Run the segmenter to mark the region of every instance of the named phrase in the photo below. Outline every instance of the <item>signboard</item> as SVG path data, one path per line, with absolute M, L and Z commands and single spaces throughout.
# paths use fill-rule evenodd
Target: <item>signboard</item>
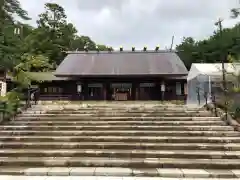
M 110 87 L 115 88 L 132 88 L 132 84 L 130 83 L 114 83 L 110 85 L 112 86 Z
M 93 88 L 102 88 L 103 86 L 103 84 L 99 83 L 91 83 L 93 84 L 88 84 L 88 87 Z
M 140 87 L 155 87 L 157 85 L 154 83 L 140 83 Z

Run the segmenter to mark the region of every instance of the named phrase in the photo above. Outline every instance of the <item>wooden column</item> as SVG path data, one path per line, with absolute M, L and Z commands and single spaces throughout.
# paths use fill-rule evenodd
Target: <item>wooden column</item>
M 136 100 L 136 83 L 134 82 L 132 83 L 132 87 L 131 92 L 132 90 L 131 95 L 131 100 Z
M 88 100 L 88 84 L 89 83 L 85 82 L 83 84 L 83 100 Z
M 139 87 L 139 83 L 136 83 L 135 86 L 135 100 L 139 100 L 139 92 L 140 94 L 139 90 L 140 91 Z
M 103 83 L 103 100 L 107 100 L 107 83 Z

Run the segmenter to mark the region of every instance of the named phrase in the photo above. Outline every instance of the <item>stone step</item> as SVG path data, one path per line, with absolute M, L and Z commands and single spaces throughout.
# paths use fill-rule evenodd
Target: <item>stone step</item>
M 178 114 L 187 113 L 191 114 L 194 113 L 200 113 L 198 114 L 209 112 L 204 109 L 202 110 L 183 109 L 170 109 L 160 108 L 162 109 L 154 108 L 81 108 L 73 109 L 75 108 L 70 109 L 66 109 L 59 107 L 54 108 L 48 107 L 44 108 L 31 108 L 24 112 L 31 113 L 43 113 L 47 112 L 60 113 L 68 113 L 66 114 L 75 113 L 105 113 L 103 112 L 110 113 L 132 113 L 136 114 L 143 113 L 165 113 L 163 112 L 170 113 L 174 113 Z
M 30 121 L 25 120 L 17 121 L 19 120 L 14 121 L 14 124 L 21 124 L 28 125 L 32 124 L 51 125 L 49 124 L 56 125 L 75 125 L 88 126 L 96 124 L 96 126 L 123 126 L 121 125 L 130 126 L 142 126 L 140 125 L 149 126 L 157 126 L 172 125 L 176 125 L 180 126 L 184 125 L 191 126 L 208 126 L 215 125 L 224 126 L 227 124 L 223 121 L 219 121 L 212 120 L 214 121 L 209 120 L 201 121 L 176 121 L 178 120 L 170 121 L 171 120 L 163 121 L 147 121 L 149 122 L 143 121 L 123 121 L 97 121 L 80 121 L 82 120 L 74 121 L 60 120 L 56 120 L 42 121 L 41 119 L 37 121 L 28 120 Z
M 179 159 L 171 158 L 109 158 L 85 157 L 33 157 L 0 157 L 1 167 L 32 167 L 114 167 L 137 168 L 178 168 L 201 169 L 199 168 L 206 169 L 240 169 L 240 163 L 239 159 L 200 159 L 194 160 L 196 159 L 178 158 Z
M 186 126 L 181 125 L 181 126 L 177 125 L 161 126 L 147 126 L 143 125 L 133 126 L 126 125 L 116 126 L 110 125 L 112 126 L 88 126 L 70 125 L 72 124 L 64 125 L 59 125 L 55 123 L 54 125 L 48 124 L 43 125 L 41 124 L 35 124 L 25 125 L 22 123 L 18 124 L 14 122 L 16 124 L 6 125 L 0 125 L 0 130 L 39 130 L 43 131 L 56 130 L 70 130 L 68 131 L 77 130 L 86 130 L 84 131 L 91 130 L 99 131 L 108 130 L 130 130 L 135 131 L 139 130 L 156 131 L 234 131 L 234 128 L 230 126 L 224 126 L 220 125 L 208 126 L 201 125 L 201 126 L 197 125 L 190 126 L 186 125 Z
M 190 114 L 188 115 L 197 114 L 207 114 L 205 115 L 213 114 L 209 111 L 203 110 L 195 111 L 197 110 L 183 110 L 185 109 L 177 110 L 157 109 L 110 109 L 81 109 L 73 110 L 75 109 L 70 110 L 60 109 L 54 109 L 48 108 L 50 109 L 45 108 L 47 109 L 29 109 L 23 113 L 27 114 L 42 114 L 46 113 L 59 114 L 132 114 L 130 115 L 148 114 L 161 115 L 165 113 L 168 114 L 174 114 L 178 115 L 179 114 L 181 115 L 186 114 L 184 115 Z
M 0 174 L 11 175 L 15 175 L 16 179 L 21 180 L 37 179 L 42 180 L 90 180 L 193 180 L 192 178 L 200 180 L 216 180 L 216 178 L 220 178 L 226 180 L 230 180 L 239 179 L 240 175 L 239 170 L 229 169 L 224 170 L 212 169 L 190 169 L 168 168 L 115 168 L 111 167 L 106 168 L 100 167 L 92 168 L 94 167 L 61 167 L 45 168 L 47 167 L 37 168 L 26 167 L 24 168 L 9 168 L 5 167 L 0 169 Z M 0 180 L 13 180 L 13 178 L 8 176 L 0 176 Z
M 176 110 L 201 110 L 201 109 L 197 107 L 179 106 L 173 105 L 175 106 L 161 105 L 145 105 L 147 104 L 139 105 L 130 105 L 126 104 L 118 105 L 110 104 L 102 106 L 96 105 L 87 105 L 89 104 L 75 105 L 71 104 L 67 105 L 60 105 L 62 104 L 57 105 L 53 105 L 49 104 L 50 105 L 35 105 L 31 108 L 34 109 L 52 109 L 56 110 L 58 109 L 73 110 L 84 109 L 82 110 L 91 109 L 119 109 L 123 110 L 128 109 L 157 109 Z
M 15 136 L 0 136 L 0 141 L 8 141 L 13 140 L 23 142 L 23 141 L 27 142 L 31 141 L 50 142 L 48 141 L 59 142 L 72 142 L 76 141 L 87 142 L 119 142 L 133 142 L 164 143 L 182 143 L 186 142 L 191 143 L 240 143 L 240 137 L 218 137 L 196 136 L 189 137 L 181 136 L 176 137 L 172 136 L 162 136 L 158 137 L 154 136 L 105 136 L 42 136 L 32 135 L 26 136 L 28 135 L 19 136 L 13 135 Z
M 149 131 L 145 130 L 141 131 L 130 131 L 126 130 L 116 131 L 118 130 L 112 131 L 114 130 L 106 131 L 107 130 L 103 131 L 98 130 L 94 131 L 81 131 L 77 130 L 67 131 L 60 130 L 62 131 L 56 130 L 47 131 L 35 130 L 2 130 L 0 133 L 1 136 L 11 135 L 15 136 L 16 135 L 25 135 L 46 136 L 70 136 L 74 135 L 95 136 L 143 136 L 200 136 L 221 137 L 236 137 L 240 136 L 240 132 L 232 131 Z
M 155 143 L 127 142 L 117 142 L 119 141 L 113 142 L 99 142 L 95 143 L 91 142 L 77 142 L 79 141 L 71 142 L 60 142 L 47 142 L 31 141 L 27 142 L 13 141 L 9 141 L 7 142 L 1 142 L 0 145 L 1 148 L 16 149 L 22 148 L 31 149 L 70 149 L 74 148 L 81 149 L 105 149 L 134 150 L 187 150 L 194 150 L 198 151 L 198 150 L 221 151 L 240 151 L 240 143 L 221 143 L 217 144 L 211 143 L 186 143 L 188 142 L 180 143 Z
M 92 117 L 102 117 L 100 118 L 107 117 L 147 117 L 187 117 L 214 117 L 214 114 L 209 113 L 207 114 L 203 114 L 191 113 L 193 114 L 185 113 L 176 113 L 178 114 L 170 113 L 135 113 L 135 114 L 127 112 L 125 113 L 118 113 L 120 112 L 113 113 L 115 112 L 108 113 L 104 112 L 88 113 L 58 113 L 46 112 L 42 113 L 36 112 L 34 113 L 23 113 L 19 116 L 22 117 L 29 117 L 34 116 L 32 117 L 41 116 L 66 116 L 72 116 L 87 117 L 85 118 Z
M 142 112 L 146 111 L 153 112 L 162 111 L 162 113 L 164 109 L 166 111 L 179 112 L 206 112 L 206 109 L 202 108 L 196 108 L 178 107 L 170 107 L 164 106 L 160 107 L 148 106 L 124 106 L 120 107 L 114 106 L 98 107 L 94 106 L 90 107 L 72 106 L 34 106 L 30 108 L 26 111 L 44 110 L 43 111 L 49 110 L 52 111 L 57 111 L 55 112 L 62 111 L 70 112 L 77 111 L 81 112 L 86 111 L 105 111 L 103 110 L 109 111 L 109 110 L 121 112 L 129 111 L 130 112 Z
M 100 119 L 100 120 L 95 119 L 91 120 L 87 120 L 83 118 L 75 119 L 76 120 L 71 120 L 69 121 L 76 122 L 80 122 L 85 124 L 92 123 L 96 123 L 103 124 L 107 123 L 109 124 L 113 124 L 120 123 L 118 124 L 133 123 L 138 123 L 136 124 L 142 123 L 140 124 L 147 123 L 154 123 L 152 124 L 159 123 L 164 123 L 168 122 L 179 123 L 183 122 L 184 123 L 195 123 L 214 122 L 218 123 L 219 122 L 224 122 L 223 120 L 219 119 L 213 119 L 215 120 L 209 119 L 211 120 L 206 119 L 202 119 L 198 120 L 194 119 L 193 120 L 189 118 L 189 119 L 171 120 L 170 118 L 169 120 L 161 119 L 151 120 L 153 119 L 148 120 L 142 119 L 144 118 L 140 118 L 137 120 L 128 119 L 120 120 L 115 120 L 113 116 L 113 119 L 104 120 Z M 48 120 L 44 120 L 40 119 L 39 120 L 35 119 L 30 119 L 30 121 L 27 117 L 26 119 L 18 119 L 12 122 L 33 122 L 66 122 L 66 120 L 59 119 L 49 118 Z
M 167 111 L 172 112 L 170 111 L 183 112 L 187 111 L 190 112 L 200 112 L 205 111 L 205 109 L 181 107 L 169 107 L 165 106 L 159 107 L 150 106 L 146 107 L 142 106 L 143 107 L 137 106 L 115 106 L 97 107 L 92 106 L 92 107 L 71 106 L 52 106 L 48 105 L 50 106 L 35 106 L 27 110 L 30 111 L 36 111 L 34 110 L 41 111 L 49 110 L 56 111 L 60 110 L 69 111 L 111 111 L 109 110 L 116 111 L 143 111 L 165 111 L 163 110 Z
M 57 113 L 64 114 L 73 114 L 92 113 L 107 113 L 111 114 L 118 113 L 123 114 L 128 113 L 132 115 L 144 113 L 161 114 L 166 114 L 170 113 L 177 114 L 196 114 L 194 113 L 203 114 L 211 114 L 211 112 L 210 111 L 202 110 L 170 110 L 166 109 L 162 110 L 155 109 L 155 110 L 151 108 L 152 109 L 86 109 L 70 110 L 61 109 L 63 110 L 58 109 L 56 110 L 43 111 L 41 112 L 50 113 L 54 113 L 59 114 Z M 25 113 L 36 112 L 38 111 L 33 111 L 29 110 Z
M 115 120 L 113 121 L 120 120 L 141 120 L 139 119 L 148 120 L 191 120 L 195 121 L 202 120 L 218 120 L 221 118 L 217 117 L 176 117 L 143 117 L 145 116 L 139 117 L 131 117 L 133 116 L 125 117 L 118 116 L 100 117 L 102 116 L 98 117 L 86 116 L 84 117 L 80 115 L 73 114 L 65 115 L 48 114 L 28 115 L 21 114 L 15 119 L 20 120 L 47 120 L 47 121 L 51 119 L 66 120 L 66 119 L 71 120 L 80 120 L 78 119 L 85 120 Z
M 35 176 L 34 174 L 35 179 L 40 180 L 194 180 L 191 178 L 178 178 L 160 177 L 154 177 L 147 175 L 146 175 L 143 177 L 139 177 L 139 174 L 138 177 L 130 176 L 132 177 L 122 177 L 111 175 L 110 177 L 109 175 L 105 176 L 80 176 L 74 175 L 74 177 L 70 176 L 66 176 L 62 177 L 58 175 L 44 176 L 46 177 L 39 176 Z M 13 177 L 8 175 L 0 175 L 1 180 L 29 180 L 29 177 L 20 175 L 20 177 L 18 174 Z M 220 180 L 223 178 L 217 178 L 219 179 L 213 178 L 197 178 L 197 180 Z M 239 180 L 239 178 L 225 178 L 222 180 Z
M 149 111 L 151 110 L 144 111 L 138 110 L 132 111 L 134 110 L 129 111 L 115 110 L 117 111 L 111 110 L 111 111 L 89 110 L 85 111 L 81 110 L 73 111 L 58 110 L 42 111 L 35 111 L 29 110 L 22 113 L 25 114 L 76 114 L 95 115 L 102 115 L 100 116 L 107 115 L 118 115 L 120 116 L 125 115 L 138 116 L 143 114 L 147 114 L 157 116 L 164 116 L 162 115 L 169 116 L 173 116 L 171 115 L 180 116 L 188 115 L 190 116 L 194 115 L 209 116 L 211 115 L 212 117 L 212 113 L 208 111 L 181 111 L 178 112 L 174 111 Z
M 47 104 L 39 104 L 32 106 L 35 107 L 58 107 L 71 108 L 75 108 L 79 107 L 84 108 L 101 108 L 112 107 L 116 107 L 127 108 L 125 107 L 132 108 L 141 108 L 162 108 L 166 107 L 171 108 L 182 108 L 195 109 L 199 109 L 199 107 L 193 106 L 190 107 L 183 104 L 179 105 L 175 104 L 169 104 L 149 103 L 146 101 L 142 103 L 140 103 L 137 101 L 135 101 L 135 104 L 130 102 L 126 101 L 123 103 L 119 104 L 108 102 L 104 103 L 106 104 L 89 103 L 85 101 L 85 102 L 80 104 L 78 103 L 73 104 L 72 102 L 67 104 L 57 103 L 59 104 L 51 104 L 53 103 Z
M 52 150 L 42 149 L 0 149 L 0 157 L 66 157 L 64 156 L 71 157 L 103 157 L 110 158 L 108 157 L 115 158 L 174 158 L 203 159 L 237 159 L 240 155 L 240 151 L 219 151 L 197 150 L 199 151 L 191 150 L 153 150 L 129 150 L 107 149 L 75 149 L 56 149 Z
M 231 178 L 233 180 L 237 177 L 239 177 L 239 170 L 229 170 L 231 169 L 226 170 L 200 169 L 182 169 L 174 168 L 170 169 L 164 168 L 120 168 L 111 168 L 95 167 L 97 168 L 89 167 L 90 168 L 84 167 L 76 167 L 78 168 L 71 167 L 67 168 L 59 167 L 54 168 L 27 168 L 18 170 L 15 169 L 11 170 L 4 168 L 2 172 L 7 172 L 4 174 L 8 174 L 8 172 L 14 172 L 17 176 L 21 172 L 27 176 L 31 176 L 38 177 L 35 175 L 42 175 L 46 177 L 46 173 L 48 178 L 46 179 L 38 179 L 41 180 L 72 180 L 131 180 L 189 180 L 193 180 L 192 178 L 200 180 L 206 180 L 213 179 L 209 177 L 214 177 L 214 180 L 219 180 L 223 178 L 226 180 L 231 180 L 227 178 Z M 93 174 L 92 177 L 88 175 Z M 55 178 L 57 174 L 58 178 Z M 182 177 L 188 177 L 186 178 L 180 178 Z M 45 171 L 44 169 L 49 169 Z

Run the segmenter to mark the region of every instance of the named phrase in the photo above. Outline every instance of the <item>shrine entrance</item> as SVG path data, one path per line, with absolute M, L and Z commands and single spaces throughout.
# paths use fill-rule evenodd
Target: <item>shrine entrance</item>
M 112 96 L 112 100 L 120 101 L 124 101 L 131 100 L 132 98 L 132 84 L 130 83 L 112 83 L 110 86 Z

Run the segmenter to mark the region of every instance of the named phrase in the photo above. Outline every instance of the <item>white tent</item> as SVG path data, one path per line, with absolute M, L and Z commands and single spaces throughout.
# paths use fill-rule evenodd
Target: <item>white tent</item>
M 193 63 L 189 72 L 187 79 L 187 91 L 188 89 L 187 105 L 195 105 L 202 106 L 206 103 L 206 99 L 207 101 L 211 101 L 211 92 L 215 92 L 220 90 L 219 84 L 221 87 L 222 77 L 222 64 L 220 63 Z M 234 75 L 235 75 L 239 74 L 240 70 L 240 64 L 224 63 L 224 67 L 226 74 L 226 80 L 232 82 L 235 77 Z

